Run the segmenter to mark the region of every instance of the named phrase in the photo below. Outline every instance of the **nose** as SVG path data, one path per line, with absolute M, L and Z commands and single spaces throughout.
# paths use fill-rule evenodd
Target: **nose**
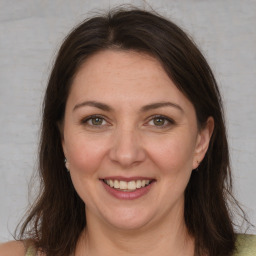
M 139 132 L 134 130 L 123 130 L 121 129 L 117 131 L 113 135 L 112 147 L 111 147 L 109 155 L 110 159 L 115 163 L 118 164 L 124 168 L 128 168 L 140 163 L 144 161 L 146 157 L 146 153 L 143 147 Z

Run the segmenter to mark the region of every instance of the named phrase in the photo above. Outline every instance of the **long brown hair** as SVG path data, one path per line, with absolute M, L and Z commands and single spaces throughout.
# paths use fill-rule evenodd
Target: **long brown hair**
M 86 20 L 77 26 L 65 39 L 59 51 L 49 79 L 44 101 L 39 160 L 39 170 L 41 181 L 40 193 L 21 228 L 19 239 L 31 239 L 36 247 L 41 249 L 49 256 L 66 256 L 71 254 L 74 250 L 79 236 L 86 225 L 85 212 L 85 205 L 76 192 L 64 164 L 64 156 L 61 143 L 61 135 L 58 125 L 63 119 L 66 102 L 73 79 L 82 63 L 90 56 L 99 50 L 115 48 L 127 50 L 134 50 L 147 53 L 159 60 L 166 72 L 181 92 L 191 101 L 195 108 L 199 127 L 203 127 L 208 117 L 213 116 L 215 123 L 215 127 L 206 156 L 200 165 L 197 172 L 193 172 L 185 193 L 185 208 L 184 217 L 189 232 L 195 239 L 195 255 L 203 255 L 206 251 L 209 256 L 231 255 L 235 248 L 235 235 L 231 219 L 232 207 L 236 202 L 231 194 L 232 186 L 229 159 L 228 145 L 226 135 L 221 98 L 214 76 L 204 57 L 190 38 L 176 25 L 157 14 L 137 9 L 120 9 L 111 11 L 104 15 L 99 15 Z

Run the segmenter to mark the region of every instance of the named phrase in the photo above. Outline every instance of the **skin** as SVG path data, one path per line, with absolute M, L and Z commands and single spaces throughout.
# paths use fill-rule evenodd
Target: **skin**
M 82 233 L 77 244 L 75 256 L 91 255 L 123 255 L 174 256 L 194 254 L 194 241 L 187 231 L 184 220 L 184 192 L 192 172 L 204 158 L 214 126 L 214 120 L 210 117 L 203 129 L 198 129 L 195 110 L 192 104 L 177 88 L 167 75 L 157 60 L 145 54 L 132 51 L 106 50 L 97 53 L 86 60 L 79 70 L 74 79 L 67 101 L 64 120 L 61 129 L 63 136 L 63 149 L 74 187 L 86 205 L 87 227 Z M 147 177 L 155 180 L 148 193 L 134 200 L 123 200 L 115 198 L 106 191 L 100 179 L 109 176 L 121 176 L 127 178 L 137 176 Z M 4 253 L 11 246 L 0 247 L 0 255 L 24 255 L 24 249 L 18 241 L 19 250 Z M 112 110 L 102 109 L 92 104 L 88 105 L 83 103 L 91 101 L 106 105 Z M 151 104 L 167 102 L 172 104 L 154 108 Z M 90 115 L 97 115 L 100 119 L 90 119 Z M 162 116 L 157 122 L 156 114 Z M 152 108 L 144 108 L 150 104 Z
M 3 256 L 14 256 L 12 255 L 19 256 L 24 256 L 25 254 L 25 248 L 22 242 L 14 241 L 9 242 L 0 244 L 0 255 Z
M 26 253 L 26 248 L 24 243 L 20 241 L 11 241 L 9 242 L 0 244 L 0 255 L 3 256 L 24 256 Z M 39 253 L 38 251 L 37 256 L 45 256 L 45 254 L 42 254 L 40 251 Z
M 197 124 L 195 110 L 191 102 L 180 92 L 169 78 L 157 60 L 145 54 L 131 51 L 111 50 L 106 50 L 97 53 L 89 58 L 81 67 L 74 79 L 67 102 L 63 127 L 63 148 L 67 161 L 67 165 L 75 188 L 86 205 L 87 227 L 80 239 L 76 251 L 76 255 L 107 255 L 143 255 L 171 255 L 193 255 L 194 246 L 193 239 L 188 235 L 183 218 L 184 206 L 184 191 L 189 180 L 192 170 L 196 168 L 206 153 L 213 128 L 213 119 L 209 118 L 204 129 L 199 130 Z M 127 177 L 142 176 L 157 180 L 146 195 L 134 200 L 123 200 L 115 198 L 106 191 L 100 179 L 108 176 L 118 176 Z M 169 102 L 176 106 L 164 106 L 145 110 L 145 106 L 160 102 Z M 107 105 L 109 109 L 102 109 L 92 104 L 84 104 L 89 101 Z M 160 126 L 154 115 L 161 115 L 168 119 L 161 117 Z M 90 119 L 90 115 L 97 115 L 100 119 Z M 161 238 L 155 247 L 155 237 Z

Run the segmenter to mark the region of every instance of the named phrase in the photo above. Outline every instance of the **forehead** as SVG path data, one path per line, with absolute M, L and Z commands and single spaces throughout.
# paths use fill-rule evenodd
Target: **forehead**
M 89 57 L 83 64 L 78 71 L 75 77 L 74 83 L 82 79 L 88 81 L 92 81 L 101 83 L 101 80 L 111 79 L 113 82 L 118 81 L 118 83 L 120 79 L 125 79 L 122 84 L 127 81 L 132 84 L 137 79 L 145 79 L 148 81 L 151 79 L 159 78 L 169 80 L 168 76 L 164 71 L 159 61 L 147 54 L 139 52 L 124 50 L 103 50 Z
M 88 58 L 79 69 L 75 77 L 71 88 L 70 95 L 71 98 L 76 101 L 83 100 L 98 100 L 113 104 L 116 103 L 120 105 L 125 102 L 132 104 L 146 104 L 153 101 L 174 101 L 178 104 L 191 104 L 185 96 L 178 90 L 176 86 L 169 77 L 158 60 L 147 54 L 133 51 L 115 50 L 105 50 L 97 53 Z

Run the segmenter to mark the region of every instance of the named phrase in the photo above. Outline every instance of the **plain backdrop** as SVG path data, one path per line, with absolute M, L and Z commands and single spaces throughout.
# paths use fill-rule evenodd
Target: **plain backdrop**
M 238 199 L 243 205 L 252 223 L 256 224 L 256 113 L 256 0 L 182 0 L 176 1 L 172 0 L 124 1 L 98 0 L 0 0 L 0 241 L 5 241 L 12 238 L 12 234 L 18 222 L 25 212 L 29 201 L 29 192 L 28 187 L 31 176 L 36 170 L 37 148 L 40 124 L 41 106 L 43 94 L 54 57 L 63 38 L 72 27 L 87 17 L 100 10 L 107 10 L 120 4 L 130 4 L 148 9 L 152 8 L 178 24 L 192 36 L 208 60 L 215 74 L 223 96 L 226 114 L 234 179 L 234 189 Z M 255 229 L 251 229 L 250 233 L 256 233 Z M 32 189 L 30 197 L 34 198 Z

